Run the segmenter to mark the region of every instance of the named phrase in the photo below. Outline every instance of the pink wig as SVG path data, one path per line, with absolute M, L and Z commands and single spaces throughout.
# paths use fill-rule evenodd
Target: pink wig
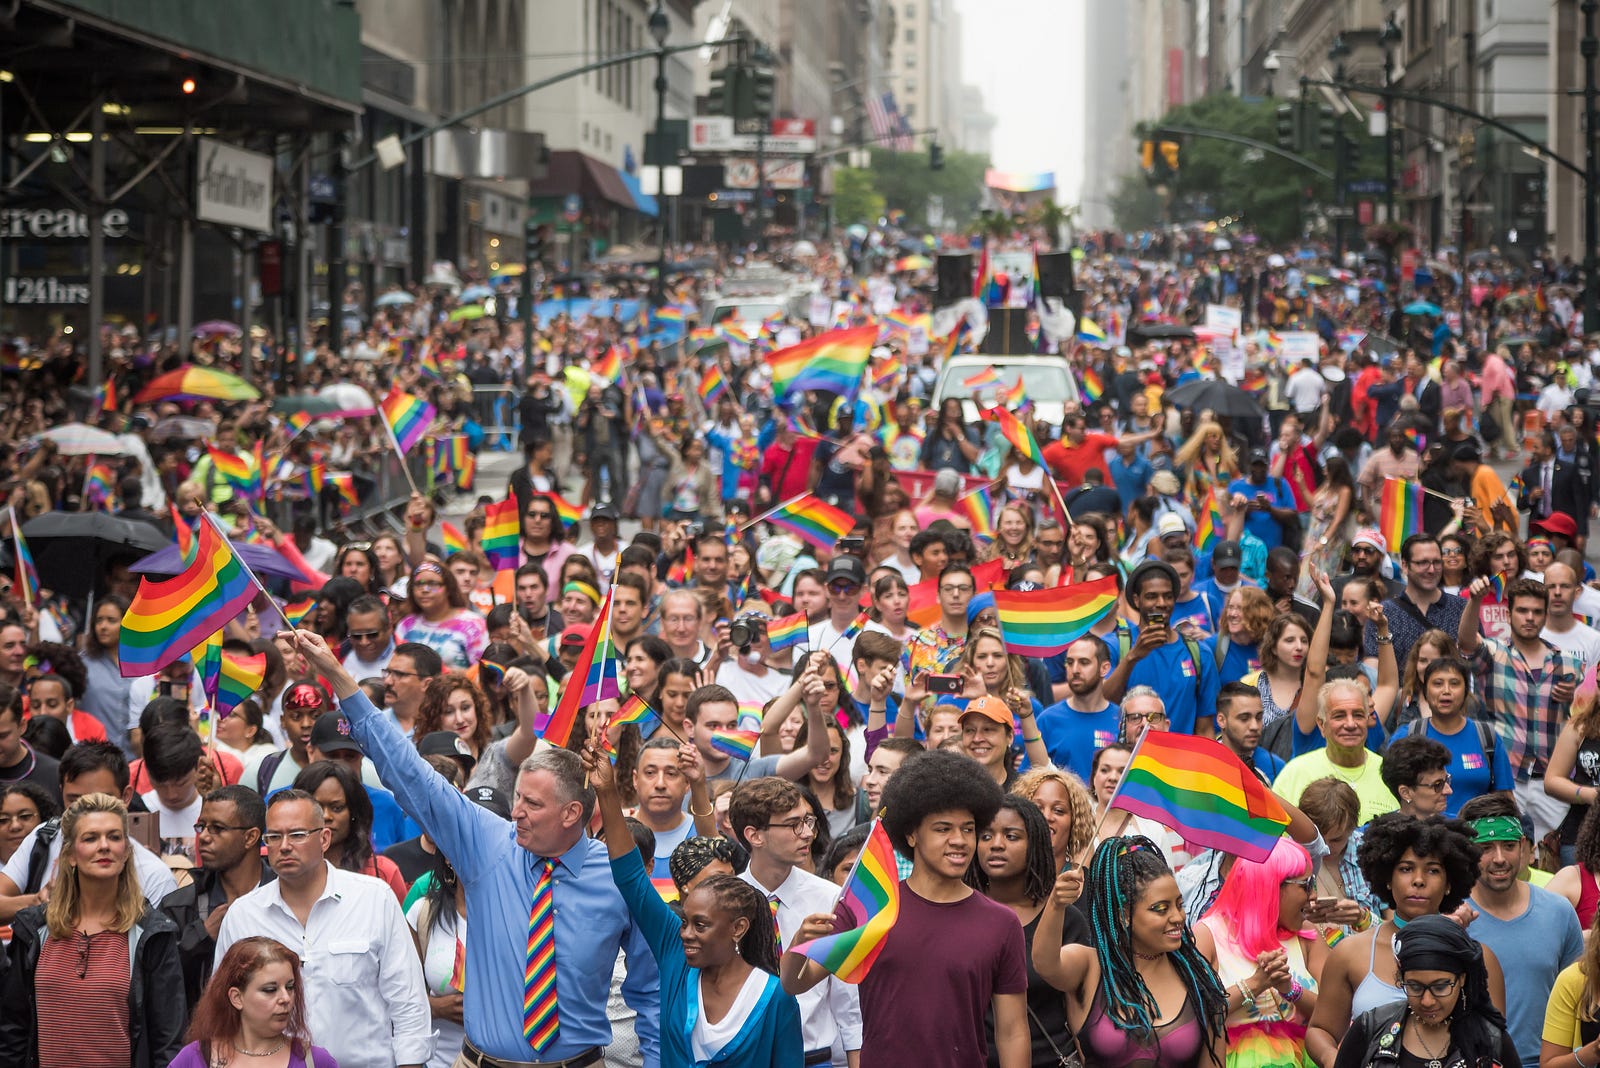
M 1282 883 L 1303 878 L 1310 864 L 1309 854 L 1303 846 L 1287 837 L 1281 837 L 1264 863 L 1241 859 L 1236 860 L 1207 916 L 1217 916 L 1230 932 L 1243 955 L 1252 959 L 1262 953 L 1282 948 L 1284 941 L 1301 933 L 1280 928 L 1277 904 Z

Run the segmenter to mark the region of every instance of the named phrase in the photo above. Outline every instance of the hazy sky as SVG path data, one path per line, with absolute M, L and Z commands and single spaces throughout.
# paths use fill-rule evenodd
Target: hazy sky
M 962 17 L 964 80 L 982 88 L 987 109 L 999 119 L 993 142 L 993 165 L 1008 172 L 1055 170 L 1061 200 L 1075 203 L 1083 177 L 1083 26 L 1092 2 L 1117 2 L 1103 0 L 955 0 Z

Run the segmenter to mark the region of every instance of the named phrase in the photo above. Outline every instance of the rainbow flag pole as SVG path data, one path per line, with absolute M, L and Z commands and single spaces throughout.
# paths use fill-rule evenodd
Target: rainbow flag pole
M 378 421 L 382 426 L 391 443 L 399 463 L 400 468 L 406 479 L 413 493 L 420 495 L 421 492 L 406 462 L 406 456 L 387 418 L 380 417 Z
M 294 626 L 276 599 L 270 595 L 244 559 L 241 554 L 235 553 L 235 557 L 240 567 L 260 595 L 271 605 L 284 624 L 286 629 L 293 630 Z M 208 509 L 200 514 L 210 524 L 218 535 L 228 544 L 228 534 L 217 519 Z

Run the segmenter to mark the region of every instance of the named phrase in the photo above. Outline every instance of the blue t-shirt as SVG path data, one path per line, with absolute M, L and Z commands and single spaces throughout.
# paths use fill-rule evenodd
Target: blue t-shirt
M 736 454 L 734 445 L 742 436 L 742 432 L 736 424 L 730 431 L 715 423 L 705 434 L 705 439 L 708 444 L 719 451 L 721 459 L 721 495 L 724 500 L 731 499 L 736 493 L 743 470 L 733 461 Z
M 1494 953 L 1506 978 L 1505 986 L 1507 1029 L 1524 1064 L 1537 1065 L 1548 998 L 1559 973 L 1583 954 L 1583 934 L 1572 906 L 1566 900 L 1546 890 L 1529 885 L 1529 909 L 1516 919 L 1508 921 L 1495 918 L 1481 905 L 1472 901 L 1479 914 L 1466 929 L 1467 933 Z
M 373 809 L 374 815 L 371 837 L 374 852 L 379 853 L 396 843 L 409 840 L 421 833 L 420 828 L 404 813 L 391 791 L 365 785 Z
M 1090 780 L 1095 753 L 1118 740 L 1122 716 L 1118 705 L 1109 703 L 1101 711 L 1088 713 L 1072 709 L 1064 700 L 1051 705 L 1036 717 L 1039 730 L 1052 761 L 1057 767 L 1069 769 L 1087 784 Z
M 1276 779 L 1277 774 L 1282 770 L 1286 762 L 1266 748 L 1259 747 L 1254 750 L 1252 758 L 1255 767 L 1266 776 L 1269 784 Z
M 1209 640 L 1197 643 L 1198 656 L 1190 654 L 1190 643 L 1180 638 L 1158 648 L 1134 665 L 1128 675 L 1127 688 L 1142 685 L 1151 687 L 1163 698 L 1172 733 L 1193 734 L 1198 715 L 1214 717 L 1219 683 L 1214 658 L 1214 649 Z M 1130 624 L 1132 641 L 1138 643 L 1138 627 Z
M 1287 482 L 1280 477 L 1268 476 L 1265 484 L 1257 485 L 1244 478 L 1237 479 L 1228 486 L 1229 495 L 1241 495 L 1250 503 L 1258 494 L 1265 495 L 1273 507 L 1295 509 L 1295 503 Z M 1269 513 L 1249 509 L 1245 514 L 1244 527 L 1264 544 L 1269 550 L 1282 544 L 1283 537 L 1281 525 Z
M 1174 627 L 1186 620 L 1192 620 L 1207 636 L 1214 635 L 1217 629 L 1216 621 L 1217 617 L 1211 610 L 1210 605 L 1206 598 L 1191 591 L 1192 595 L 1187 599 L 1174 604 L 1169 622 Z
M 1440 732 L 1430 719 L 1426 736 L 1446 746 L 1453 756 L 1447 770 L 1450 776 L 1452 793 L 1447 801 L 1446 815 L 1454 817 L 1468 800 L 1492 792 L 1513 790 L 1515 783 L 1505 746 L 1494 744 L 1492 755 L 1484 752 L 1479 730 L 1473 722 L 1465 722 L 1454 735 Z M 1413 733 L 1414 723 L 1408 723 L 1397 730 L 1392 741 Z
M 1124 509 L 1134 500 L 1146 494 L 1149 481 L 1153 474 L 1153 469 L 1148 461 L 1137 455 L 1131 463 L 1123 461 L 1119 453 L 1111 449 L 1111 455 L 1107 462 L 1113 483 Z
M 1258 646 L 1254 644 L 1235 643 L 1230 640 L 1219 670 L 1219 683 L 1223 683 L 1243 680 L 1261 670 Z

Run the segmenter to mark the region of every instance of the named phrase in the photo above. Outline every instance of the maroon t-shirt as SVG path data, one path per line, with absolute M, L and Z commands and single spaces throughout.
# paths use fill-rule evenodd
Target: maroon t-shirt
M 900 883 L 900 912 L 880 955 L 858 987 L 864 1027 L 860 1066 L 917 1064 L 919 1068 L 972 1068 L 986 1060 L 985 1019 L 994 995 L 1027 992 L 1026 950 L 1022 926 L 1013 911 L 976 892 L 956 903 L 934 903 L 921 898 L 904 882 Z

